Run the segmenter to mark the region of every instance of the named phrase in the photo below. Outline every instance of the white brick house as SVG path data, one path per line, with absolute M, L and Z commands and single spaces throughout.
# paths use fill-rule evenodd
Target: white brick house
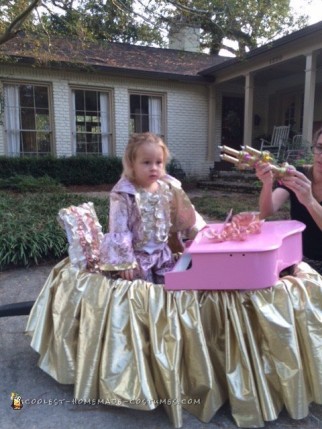
M 19 57 L 18 64 L 0 63 L 0 87 L 3 103 L 2 121 L 0 127 L 0 155 L 11 156 L 53 154 L 57 156 L 69 156 L 77 154 L 98 153 L 121 156 L 131 132 L 149 130 L 157 132 L 163 136 L 173 156 L 179 160 L 188 173 L 200 176 L 212 161 L 207 161 L 208 111 L 208 90 L 209 80 L 196 75 L 195 71 L 183 74 L 181 70 L 186 66 L 194 70 L 201 62 L 202 66 L 210 66 L 223 60 L 219 58 L 212 58 L 204 54 L 184 53 L 184 61 L 180 51 L 137 47 L 115 44 L 117 51 L 114 56 L 129 54 L 136 49 L 136 62 L 141 62 L 140 53 L 147 53 L 147 60 L 168 53 L 169 66 L 165 65 L 163 74 L 158 71 L 163 61 L 158 57 L 157 64 L 139 76 L 135 67 L 129 68 L 131 64 L 121 71 L 97 69 L 97 61 L 81 71 L 75 67 L 68 67 L 66 58 L 60 67 L 50 64 L 26 65 L 26 50 L 23 57 Z M 181 58 L 180 72 L 172 73 L 171 68 Z M 17 59 L 20 39 L 13 42 L 14 55 Z M 83 60 L 87 65 L 91 61 Z
M 243 143 L 252 144 L 260 134 L 269 134 L 273 126 L 291 122 L 295 132 L 302 133 L 310 141 L 314 129 L 322 124 L 322 100 L 314 95 L 322 86 L 322 23 L 318 23 L 250 52 L 244 59 L 231 59 L 192 52 L 117 44 L 84 46 L 79 43 L 62 40 L 54 40 L 51 46 L 34 47 L 33 40 L 15 39 L 0 47 L 5 56 L 0 58 L 0 156 L 39 156 L 50 154 L 60 157 L 82 154 L 122 155 L 130 133 L 149 130 L 163 135 L 173 156 L 180 161 L 187 174 L 205 178 L 214 161 L 219 159 L 218 145 L 227 142 L 224 120 L 227 112 L 235 111 L 239 121 L 230 145 L 237 147 Z

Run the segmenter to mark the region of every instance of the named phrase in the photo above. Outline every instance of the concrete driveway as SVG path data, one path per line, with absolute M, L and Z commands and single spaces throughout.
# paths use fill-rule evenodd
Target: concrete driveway
M 0 318 L 0 371 L 1 377 L 0 386 L 0 429 L 51 429 L 68 428 L 87 429 L 101 427 L 117 429 L 134 428 L 171 429 L 172 426 L 162 406 L 153 411 L 140 411 L 103 405 L 73 405 L 73 386 L 59 384 L 37 367 L 38 356 L 30 347 L 30 338 L 24 335 L 24 331 L 28 316 L 16 316 L 12 317 Z M 23 301 L 35 300 L 43 285 L 53 265 L 53 263 L 30 268 L 23 268 L 0 272 L 0 303 L 5 304 Z M 298 428 L 305 429 L 322 429 L 322 406 L 312 404 L 308 418 L 298 421 L 290 419 L 284 410 L 277 421 L 265 423 L 265 429 L 277 428 L 282 429 Z M 236 429 L 228 403 L 213 418 L 208 424 L 202 423 L 194 417 L 185 412 L 183 416 L 183 429 Z M 21 395 L 25 402 L 21 410 L 12 410 L 11 405 L 11 392 Z

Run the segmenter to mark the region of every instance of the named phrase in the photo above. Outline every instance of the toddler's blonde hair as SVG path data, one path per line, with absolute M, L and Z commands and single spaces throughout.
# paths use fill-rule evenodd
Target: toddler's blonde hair
M 163 156 L 163 164 L 164 174 L 166 174 L 165 168 L 167 163 L 170 156 L 169 151 L 166 145 L 160 136 L 150 132 L 145 132 L 143 133 L 135 133 L 131 135 L 122 160 L 123 166 L 123 171 L 122 176 L 132 181 L 134 180 L 133 171 L 133 162 L 135 161 L 138 149 L 144 144 L 154 144 L 162 148 Z

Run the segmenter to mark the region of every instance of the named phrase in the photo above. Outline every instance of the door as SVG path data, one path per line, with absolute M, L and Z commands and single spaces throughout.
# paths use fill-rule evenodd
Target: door
M 302 132 L 303 115 L 304 99 L 304 94 L 300 92 L 286 94 L 282 95 L 281 100 L 281 105 L 282 109 L 281 116 L 283 118 L 280 125 L 290 125 L 290 134 L 291 138 L 294 134 L 301 134 Z
M 222 140 L 221 144 L 226 145 L 235 149 L 240 150 L 243 143 L 243 136 L 244 114 L 244 97 L 238 97 L 224 96 L 222 102 Z

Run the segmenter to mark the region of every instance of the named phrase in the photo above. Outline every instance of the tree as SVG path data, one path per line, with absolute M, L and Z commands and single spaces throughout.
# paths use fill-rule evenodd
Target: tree
M 157 0 L 148 3 L 147 14 L 156 16 L 158 10 L 160 15 L 156 18 L 157 28 L 173 26 L 189 25 L 201 29 L 201 47 L 216 55 L 220 50 L 224 48 L 236 55 L 242 55 L 247 51 L 301 28 L 307 24 L 308 17 L 297 13 L 289 7 L 289 0 L 240 0 Z M 236 42 L 236 49 L 226 44 L 227 40 Z
M 46 12 L 43 16 L 43 20 L 42 24 L 46 27 L 48 32 L 60 35 L 64 34 L 78 37 L 84 40 L 88 40 L 113 41 L 135 43 L 155 43 L 161 46 L 162 40 L 159 35 L 151 25 L 147 21 L 140 19 L 140 14 L 135 11 L 135 4 L 134 0 L 86 0 L 78 1 L 75 5 L 72 0 L 54 0 L 55 11 L 45 3 Z
M 0 45 L 15 36 L 20 30 L 37 31 L 38 35 L 76 37 L 84 41 L 89 40 L 115 41 L 162 46 L 166 44 L 170 27 L 193 26 L 201 29 L 201 48 L 215 55 L 224 48 L 236 55 L 242 55 L 249 50 L 289 33 L 306 25 L 308 18 L 304 15 L 298 15 L 289 8 L 289 0 L 125 0 L 44 0 L 40 7 L 40 0 L 0 0 L 2 15 L 0 19 Z M 235 42 L 236 47 L 226 44 L 227 40 Z
M 4 0 L 0 0 L 1 15 L 0 18 L 0 45 L 15 37 L 22 29 L 30 27 L 31 22 L 32 18 L 32 13 L 40 3 L 41 0 L 31 0 L 33 1 L 23 0 L 12 1 Z

